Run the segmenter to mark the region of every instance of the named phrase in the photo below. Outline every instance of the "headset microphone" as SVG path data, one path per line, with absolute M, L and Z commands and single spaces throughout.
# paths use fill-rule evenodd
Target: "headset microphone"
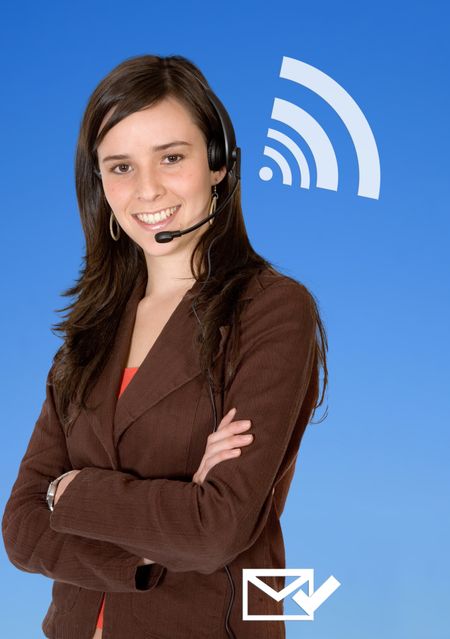
M 238 185 L 240 178 L 240 149 L 237 148 L 236 170 L 235 181 L 233 188 L 224 201 L 213 213 L 194 225 L 184 230 L 170 231 L 162 231 L 155 234 L 155 240 L 160 243 L 166 243 L 171 241 L 175 237 L 179 237 L 190 232 L 195 230 L 210 220 L 224 209 L 234 194 Z

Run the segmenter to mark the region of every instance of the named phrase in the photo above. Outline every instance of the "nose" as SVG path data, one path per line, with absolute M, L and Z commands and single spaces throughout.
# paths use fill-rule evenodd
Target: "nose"
M 148 169 L 140 171 L 136 177 L 135 186 L 137 199 L 147 200 L 151 201 L 156 199 L 165 193 L 165 189 L 161 181 L 157 171 Z

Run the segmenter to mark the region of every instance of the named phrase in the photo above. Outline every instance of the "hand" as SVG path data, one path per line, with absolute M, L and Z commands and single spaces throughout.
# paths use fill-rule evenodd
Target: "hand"
M 81 470 L 73 470 L 67 475 L 61 479 L 57 486 L 56 492 L 54 498 L 54 506 L 56 505 L 59 499 L 64 492 L 67 487 L 80 471 Z
M 216 431 L 209 435 L 206 449 L 198 469 L 193 478 L 194 482 L 201 485 L 205 479 L 209 470 L 221 461 L 239 456 L 242 450 L 236 446 L 244 446 L 252 443 L 253 438 L 253 434 L 241 434 L 251 426 L 251 420 L 246 420 L 232 421 L 237 409 L 233 407 L 222 419 Z

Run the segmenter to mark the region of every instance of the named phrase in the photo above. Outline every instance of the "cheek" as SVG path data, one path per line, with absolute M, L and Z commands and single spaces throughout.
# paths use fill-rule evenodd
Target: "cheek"
M 111 206 L 116 205 L 116 206 L 127 199 L 130 190 L 126 184 L 119 184 L 121 185 L 111 186 L 103 191 L 108 202 Z
M 195 198 L 198 199 L 204 199 L 210 190 L 209 175 L 204 173 L 203 171 L 196 171 L 192 170 L 183 174 L 182 178 L 174 179 L 170 185 L 171 189 L 187 199 Z

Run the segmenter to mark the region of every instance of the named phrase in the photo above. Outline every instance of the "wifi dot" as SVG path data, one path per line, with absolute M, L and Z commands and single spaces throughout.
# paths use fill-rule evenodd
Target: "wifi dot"
M 262 167 L 259 172 L 259 176 L 263 181 L 267 181 L 271 180 L 273 176 L 273 172 L 271 168 L 266 166 L 267 167 Z

